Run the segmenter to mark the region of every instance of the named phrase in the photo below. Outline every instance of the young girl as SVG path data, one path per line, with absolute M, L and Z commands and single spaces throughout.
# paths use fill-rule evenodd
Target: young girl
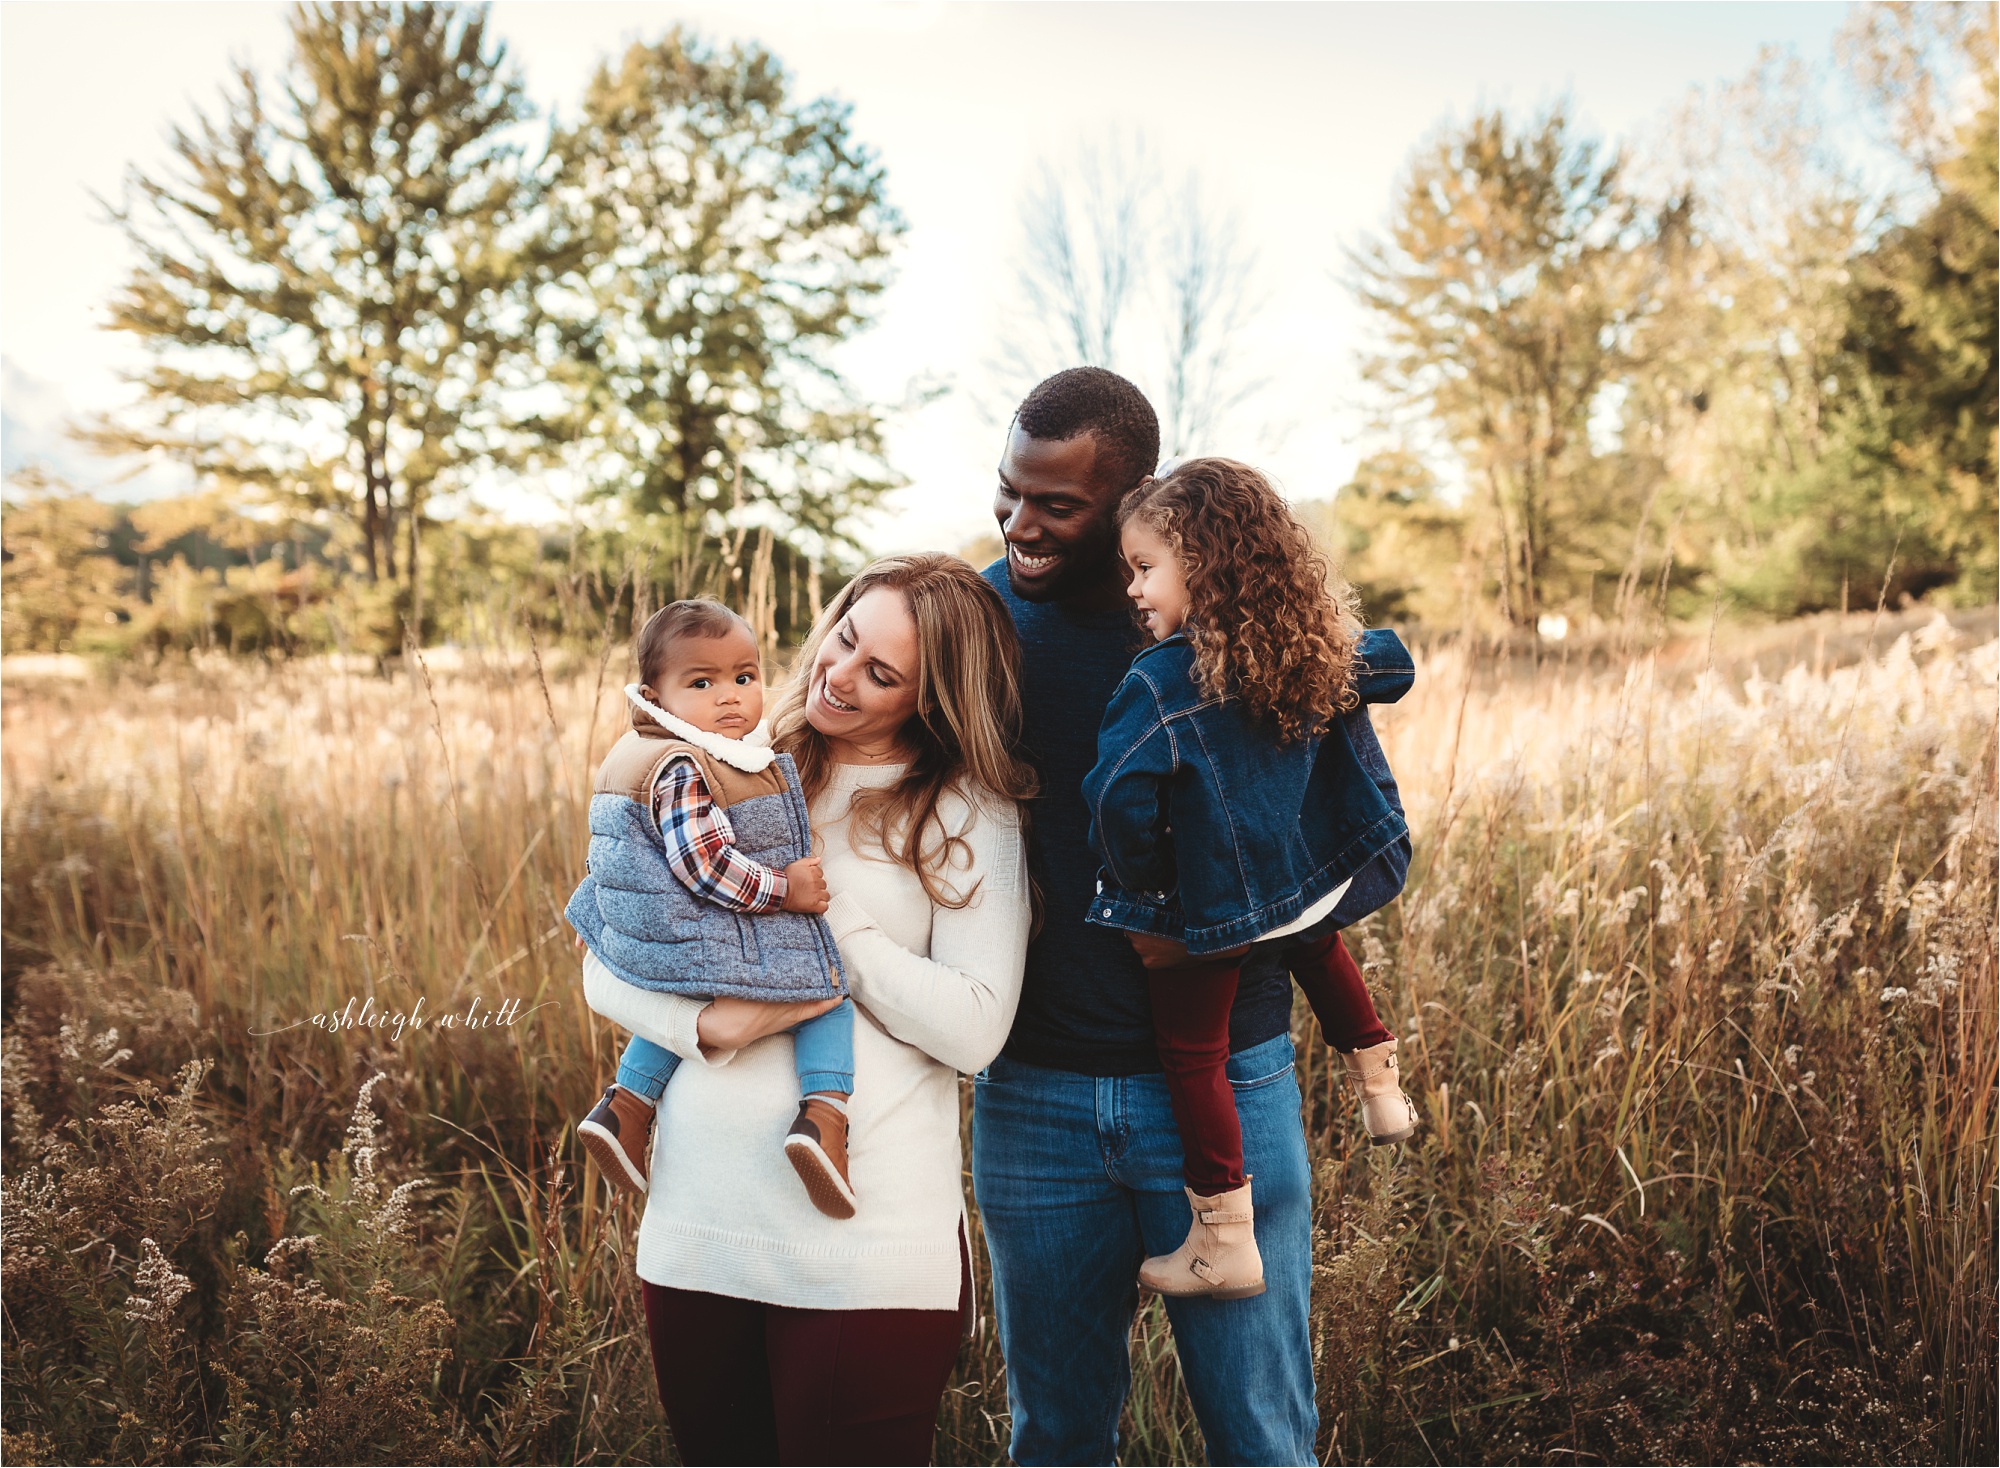
M 1372 870 L 1398 849 L 1407 861 L 1407 826 L 1357 754 L 1354 737 L 1368 724 L 1362 703 L 1394 701 L 1414 680 L 1407 653 L 1392 632 L 1360 632 L 1303 529 L 1262 474 L 1233 460 L 1191 459 L 1135 489 L 1120 508 L 1121 553 L 1131 574 L 1127 589 L 1155 642 L 1139 654 L 1108 707 L 1084 791 L 1105 872 L 1090 920 L 1130 932 L 1146 963 L 1158 1047 L 1182 1144 L 1193 1226 L 1180 1250 L 1144 1261 L 1140 1282 L 1160 1294 L 1241 1298 L 1264 1290 L 1239 1125 L 1225 1069 L 1238 970 L 1251 942 L 1276 943 L 1361 1096 L 1372 1143 L 1400 1142 L 1413 1132 L 1417 1115 L 1396 1081 L 1396 1041 L 1381 1023 L 1338 931 L 1395 893 Z M 1343 904 L 1361 873 L 1370 872 L 1368 905 Z

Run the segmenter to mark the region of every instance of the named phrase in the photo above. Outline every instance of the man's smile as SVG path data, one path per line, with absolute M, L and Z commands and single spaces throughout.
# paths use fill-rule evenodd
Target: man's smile
M 1011 562 L 1025 573 L 1038 574 L 1052 568 L 1060 559 L 1060 555 L 1055 553 L 1031 554 L 1016 543 L 1009 541 L 1008 552 Z

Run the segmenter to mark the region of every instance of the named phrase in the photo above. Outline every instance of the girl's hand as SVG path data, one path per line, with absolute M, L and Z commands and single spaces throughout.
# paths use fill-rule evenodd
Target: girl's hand
M 842 1001 L 838 998 L 813 1001 L 783 1002 L 762 1002 L 733 997 L 718 997 L 703 1008 L 697 1018 L 697 1038 L 704 1055 L 741 1049 L 756 1041 L 828 1012 Z
M 1240 957 L 1246 954 L 1250 945 L 1246 944 L 1199 960 L 1192 960 L 1184 943 L 1138 932 L 1127 932 L 1126 936 L 1146 968 L 1152 970 L 1176 967 L 1197 961 L 1208 962 Z

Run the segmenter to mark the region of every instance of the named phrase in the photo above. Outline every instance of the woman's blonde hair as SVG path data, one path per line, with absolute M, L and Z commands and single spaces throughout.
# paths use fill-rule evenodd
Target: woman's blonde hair
M 943 875 L 969 847 L 946 828 L 938 810 L 943 795 L 955 785 L 967 799 L 1009 801 L 1018 808 L 1036 793 L 1036 777 L 1020 752 L 1019 646 L 1010 616 L 998 595 L 967 562 L 953 555 L 931 553 L 880 558 L 863 569 L 825 608 L 800 651 L 794 674 L 777 697 L 771 720 L 773 746 L 794 758 L 808 802 L 826 786 L 833 765 L 826 738 L 805 718 L 813 666 L 826 639 L 856 602 L 881 587 L 902 593 L 918 632 L 917 708 L 902 732 L 912 756 L 908 770 L 896 783 L 858 791 L 850 811 L 860 848 L 877 841 L 890 858 L 914 870 L 932 903 L 963 908 L 977 891 L 947 892 Z
M 1190 600 L 1185 631 L 1195 651 L 1195 678 L 1205 696 L 1237 698 L 1249 715 L 1287 744 L 1317 730 L 1358 703 L 1351 673 L 1360 626 L 1351 591 L 1326 561 L 1264 474 L 1235 460 L 1208 457 L 1185 460 L 1162 477 L 1145 480 L 1124 498 L 1117 513 L 1120 527 L 1135 518 L 1161 536 L 1180 561 Z

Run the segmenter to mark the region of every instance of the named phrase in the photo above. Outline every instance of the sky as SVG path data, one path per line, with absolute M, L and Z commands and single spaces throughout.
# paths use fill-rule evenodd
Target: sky
M 592 69 L 605 57 L 680 24 L 710 39 L 760 41 L 788 64 L 801 94 L 851 102 L 853 133 L 878 153 L 908 231 L 875 327 L 842 348 L 837 363 L 871 400 L 903 404 L 913 383 L 946 383 L 945 394 L 891 418 L 888 457 L 909 482 L 860 531 L 871 550 L 957 549 L 991 532 L 990 499 L 1008 406 L 1032 385 L 994 370 L 995 343 L 1019 315 L 1019 200 L 1045 158 L 1061 163 L 1088 142 L 1139 134 L 1175 177 L 1192 169 L 1258 255 L 1253 294 L 1265 304 L 1243 333 L 1246 371 L 1263 385 L 1204 450 L 1252 459 L 1297 499 L 1333 495 L 1368 446 L 1369 397 L 1355 370 L 1366 327 L 1343 282 L 1342 254 L 1385 228 L 1397 177 L 1414 149 L 1443 126 L 1494 105 L 1525 113 L 1566 97 L 1583 129 L 1612 141 L 1645 135 L 1693 88 L 1740 78 L 1768 43 L 1824 57 L 1847 7 L 1820 3 L 1531 4 L 769 3 L 496 3 L 490 17 L 542 109 L 571 114 Z M 64 425 L 127 400 L 120 374 L 140 361 L 129 339 L 100 328 L 104 304 L 132 267 L 128 249 L 97 199 L 116 200 L 128 165 L 158 166 L 170 127 L 211 106 L 237 64 L 274 75 L 286 51 L 285 8 L 273 4 L 12 0 L 0 7 L 0 428 L 7 468 L 41 459 L 82 485 L 122 498 L 183 487 L 170 470 L 115 483 L 122 466 L 91 457 L 65 438 Z M 515 489 L 493 502 L 529 518 L 554 516 L 551 502 Z

